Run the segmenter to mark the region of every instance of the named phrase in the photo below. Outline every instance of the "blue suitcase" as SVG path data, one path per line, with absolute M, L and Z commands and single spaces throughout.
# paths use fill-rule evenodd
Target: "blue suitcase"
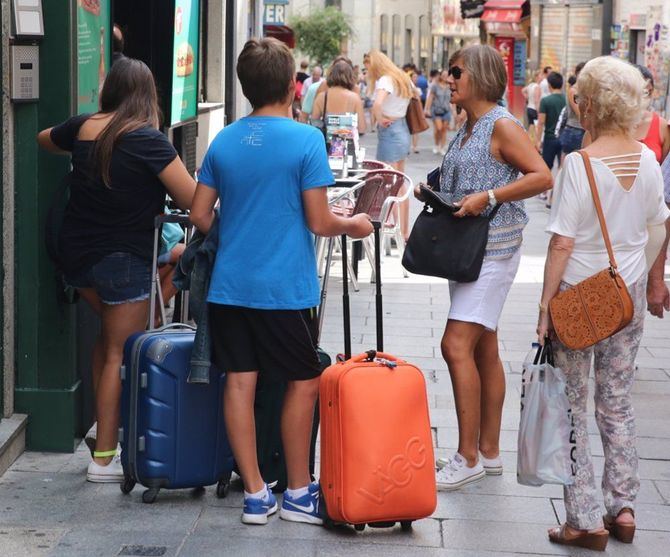
M 187 384 L 190 358 L 194 339 L 194 329 L 186 325 L 176 324 L 156 330 L 133 334 L 126 342 L 121 377 L 122 382 L 120 443 L 122 448 L 121 459 L 125 477 L 120 489 L 128 494 L 138 482 L 148 488 L 141 497 L 145 503 L 154 503 L 160 489 L 197 488 L 217 484 L 217 496 L 225 498 L 234 464 L 232 452 L 227 439 L 222 409 L 225 375 L 212 368 L 212 379 L 209 384 Z

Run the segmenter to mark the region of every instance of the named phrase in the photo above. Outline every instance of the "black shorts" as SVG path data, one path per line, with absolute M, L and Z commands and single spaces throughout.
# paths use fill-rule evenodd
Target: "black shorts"
M 263 310 L 210 303 L 210 326 L 212 341 L 212 354 L 214 363 L 222 370 L 228 372 L 238 372 L 261 371 L 265 373 L 272 373 L 289 381 L 314 379 L 322 373 L 317 351 L 318 325 L 316 309 L 296 310 Z

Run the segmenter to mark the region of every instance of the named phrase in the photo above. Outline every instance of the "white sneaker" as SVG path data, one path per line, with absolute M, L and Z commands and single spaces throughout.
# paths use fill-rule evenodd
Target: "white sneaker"
M 436 473 L 436 479 L 437 489 L 441 491 L 451 491 L 456 490 L 466 485 L 477 481 L 485 477 L 486 474 L 480 460 L 474 467 L 467 467 L 467 461 L 457 452 L 446 466 Z
M 432 149 L 433 154 L 438 154 L 439 150 L 437 146 L 434 146 Z
M 490 459 L 486 458 L 480 453 L 479 459 L 485 471 L 486 475 L 497 476 L 502 475 L 503 471 L 503 464 L 500 456 Z
M 117 455 L 105 466 L 100 465 L 93 461 L 89 464 L 87 471 L 87 481 L 95 483 L 120 483 L 124 478 L 124 474 L 119 455 Z
M 440 149 L 439 152 L 442 155 L 446 155 L 447 151 L 447 149 L 448 148 L 444 147 Z

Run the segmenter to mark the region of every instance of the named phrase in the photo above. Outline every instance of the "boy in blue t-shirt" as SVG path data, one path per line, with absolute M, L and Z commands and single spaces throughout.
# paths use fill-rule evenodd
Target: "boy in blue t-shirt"
M 289 116 L 295 90 L 294 59 L 288 47 L 275 39 L 249 40 L 238 58 L 237 72 L 243 91 L 254 109 L 249 115 L 223 129 L 211 144 L 202 165 L 191 211 L 192 223 L 205 234 L 211 229 L 216 201 L 220 201 L 219 243 L 208 295 L 214 362 L 228 374 L 224 395 L 224 410 L 227 432 L 245 489 L 242 523 L 267 524 L 268 516 L 277 511 L 277 503 L 260 474 L 256 450 L 254 404 L 256 381 L 260 369 L 279 371 L 289 381 L 280 421 L 288 475 L 288 488 L 284 494 L 279 517 L 290 521 L 321 524 L 318 483 L 311 481 L 308 464 L 314 407 L 318 393 L 320 367 L 316 349 L 317 327 L 315 307 L 320 303 L 313 234 L 324 236 L 347 234 L 354 238 L 365 238 L 374 230 L 367 214 L 344 219 L 333 214 L 328 207 L 326 186 L 335 183 L 328 164 L 323 136 L 318 129 L 292 121 Z

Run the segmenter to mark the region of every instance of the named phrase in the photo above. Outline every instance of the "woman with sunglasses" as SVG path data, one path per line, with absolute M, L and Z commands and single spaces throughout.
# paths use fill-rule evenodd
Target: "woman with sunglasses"
M 477 45 L 458 50 L 450 60 L 447 82 L 451 91 L 451 101 L 467 113 L 467 120 L 450 144 L 441 167 L 440 189 L 459 199 L 456 216 L 465 218 L 480 215 L 487 216 L 496 205 L 501 205 L 490 225 L 489 239 L 481 272 L 476 282 L 466 283 L 450 282 L 451 307 L 441 345 L 442 354 L 448 366 L 454 391 L 459 430 L 458 452 L 446 460 L 437 474 L 438 489 L 454 490 L 482 478 L 487 474 L 499 475 L 503 472 L 499 451 L 499 439 L 505 388 L 504 370 L 499 355 L 497 329 L 502 308 L 519 266 L 522 231 L 528 220 L 522 201 L 552 187 L 552 176 L 520 123 L 504 108 L 498 105 L 507 85 L 506 70 L 500 54 L 489 46 Z

